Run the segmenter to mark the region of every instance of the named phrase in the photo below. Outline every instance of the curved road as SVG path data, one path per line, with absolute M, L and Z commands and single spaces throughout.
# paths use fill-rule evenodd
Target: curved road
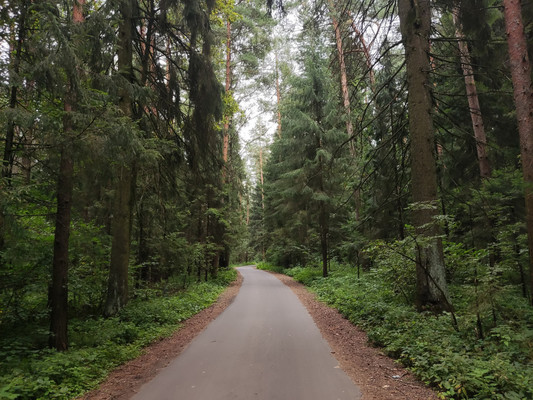
M 361 399 L 360 391 L 339 367 L 329 348 L 307 311 L 293 292 L 279 280 L 270 274 L 251 267 L 240 267 L 244 280 L 242 286 L 233 303 L 199 335 L 191 343 L 178 357 L 160 372 L 154 379 L 142 386 L 133 399 L 138 400 L 223 400 L 229 399 L 256 400 L 348 400 Z

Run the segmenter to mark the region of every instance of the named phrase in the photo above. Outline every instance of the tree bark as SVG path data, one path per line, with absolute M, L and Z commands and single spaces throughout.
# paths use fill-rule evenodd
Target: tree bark
M 275 66 L 276 88 L 277 110 L 277 134 L 279 139 L 281 139 L 282 134 L 281 113 L 281 92 L 280 88 L 279 69 L 279 64 L 277 48 L 275 50 Z
M 71 76 L 64 102 L 63 141 L 61 145 L 60 162 L 57 185 L 57 206 L 54 241 L 52 275 L 52 283 L 49 292 L 49 303 L 51 307 L 49 345 L 59 351 L 68 350 L 68 280 L 69 258 L 69 241 L 71 217 L 73 184 L 74 166 L 72 153 L 73 149 L 73 130 L 72 113 L 76 106 L 77 101 L 73 82 L 76 78 Z M 73 7 L 73 24 L 80 24 L 84 22 L 83 10 L 84 0 L 78 0 Z M 68 74 L 77 74 L 74 70 Z
M 22 48 L 24 40 L 26 28 L 25 26 L 26 22 L 27 3 L 23 2 L 18 22 L 18 30 L 16 43 L 11 54 L 14 58 L 12 60 L 12 74 L 10 77 L 10 81 L 9 108 L 13 110 L 16 108 L 17 104 L 18 83 L 22 53 Z M 15 129 L 15 122 L 13 119 L 12 113 L 8 113 L 8 117 L 6 135 L 3 158 L 2 177 L 3 178 L 11 179 L 14 158 L 13 155 L 13 148 Z
M 464 36 L 459 18 L 459 10 L 456 6 L 452 12 L 460 54 L 461 63 L 465 84 L 470 113 L 476 145 L 480 173 L 481 179 L 486 179 L 491 177 L 491 169 L 489 160 L 487 154 L 487 140 L 477 90 L 469 49 Z
M 73 178 L 73 162 L 71 152 L 71 148 L 72 124 L 70 115 L 65 115 L 64 130 L 65 139 L 61 149 L 59 173 L 57 185 L 57 206 L 54 241 L 52 276 L 52 283 L 49 292 L 49 303 L 51 307 L 49 346 L 60 351 L 68 350 L 68 279 L 69 257 L 69 240 L 72 202 Z M 69 114 L 72 110 L 71 103 L 65 103 L 65 112 Z
M 112 242 L 107 297 L 104 311 L 104 315 L 109 316 L 115 315 L 128 301 L 128 277 L 130 250 L 132 205 L 134 178 L 133 167 L 124 160 L 117 170 L 117 184 L 115 190 L 112 225 L 111 224 Z M 133 33 L 133 0 L 123 0 L 120 4 L 120 11 L 122 18 L 119 27 L 118 69 L 125 81 L 120 91 L 119 107 L 125 117 L 131 118 L 133 114 L 132 109 L 132 101 L 128 86 L 133 80 L 133 69 L 132 65 L 133 55 L 132 47 Z
M 226 27 L 226 67 L 225 86 L 225 90 L 226 96 L 230 93 L 231 87 L 231 23 L 228 16 Z M 231 115 L 225 115 L 224 125 L 223 148 L 223 160 L 225 165 L 225 169 L 227 169 L 228 156 L 229 150 L 229 135 L 230 121 Z
M 519 134 L 520 138 L 521 158 L 525 187 L 526 221 L 527 225 L 530 273 L 530 287 L 533 288 L 533 89 L 531 77 L 532 68 L 527 49 L 527 41 L 524 28 L 521 5 L 519 0 L 504 0 L 503 3 L 511 71 Z M 531 301 L 533 306 L 533 295 Z
M 332 0 L 329 0 L 330 10 L 335 36 L 336 46 L 339 65 L 339 71 L 341 87 L 341 92 L 343 101 L 343 105 L 346 116 L 346 129 L 348 137 L 350 140 L 350 149 L 352 157 L 355 157 L 356 152 L 353 137 L 353 125 L 351 119 L 351 105 L 348 86 L 348 81 L 343 47 L 342 38 L 339 22 L 338 21 L 333 14 L 336 9 Z
M 333 0 L 329 0 L 330 11 L 335 35 L 336 46 L 339 64 L 339 71 L 341 87 L 341 91 L 346 121 L 345 123 L 347 135 L 349 139 L 350 153 L 353 159 L 355 159 L 357 154 L 354 137 L 353 126 L 351 115 L 351 104 L 348 83 L 347 73 L 341 31 L 339 22 L 333 14 L 335 11 L 335 5 Z M 360 221 L 360 198 L 361 196 L 360 191 L 357 187 L 354 191 L 355 212 L 356 220 Z
M 430 92 L 429 75 L 430 64 L 429 57 L 429 41 L 431 18 L 429 0 L 398 0 L 400 27 L 405 50 L 407 76 L 409 124 L 411 151 L 412 196 L 414 204 L 413 211 L 413 220 L 417 235 L 418 245 L 416 261 L 417 289 L 417 305 L 419 309 L 430 309 L 437 312 L 451 308 L 446 284 L 444 259 L 439 227 L 434 218 L 438 213 L 437 177 L 434 150 L 434 129 L 431 111 L 432 103 Z
M 264 183 L 263 164 L 263 149 L 264 148 L 260 147 L 259 152 L 259 159 L 260 173 L 261 193 L 261 206 L 264 211 L 265 206 L 264 191 Z

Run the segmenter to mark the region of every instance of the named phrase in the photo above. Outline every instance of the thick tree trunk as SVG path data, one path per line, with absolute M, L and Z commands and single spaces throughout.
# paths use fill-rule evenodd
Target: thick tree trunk
M 107 298 L 104 312 L 106 316 L 111 316 L 116 314 L 128 301 L 128 279 L 130 248 L 131 217 L 132 171 L 128 166 L 121 166 L 118 171 L 118 181 L 115 191 L 113 210 L 113 217 L 111 229 L 112 239 L 110 266 L 108 285 Z
M 412 198 L 415 205 L 413 211 L 413 220 L 418 238 L 418 247 L 416 263 L 417 279 L 417 304 L 420 309 L 430 309 L 438 312 L 451 308 L 449 300 L 445 276 L 445 269 L 442 245 L 439 237 L 440 229 L 434 218 L 438 213 L 437 177 L 434 150 L 434 130 L 431 112 L 432 102 L 429 87 L 429 67 L 430 5 L 429 0 L 399 0 L 398 4 L 401 30 L 405 51 L 407 75 L 409 124 L 411 147 Z
M 459 10 L 456 6 L 453 11 L 453 18 L 456 30 L 456 34 L 458 41 L 458 45 L 460 53 L 461 65 L 464 77 L 466 89 L 473 129 L 476 145 L 480 174 L 482 179 L 490 178 L 491 174 L 491 169 L 487 153 L 487 141 L 483 119 L 481 112 L 479 100 L 469 49 L 464 36 L 459 18 Z
M 52 283 L 49 292 L 49 303 L 51 307 L 49 345 L 59 351 L 68 350 L 68 280 L 69 258 L 69 241 L 71 217 L 73 185 L 74 166 L 72 152 L 73 129 L 72 112 L 76 106 L 76 97 L 73 87 L 74 78 L 70 78 L 69 89 L 65 96 L 64 105 L 65 116 L 63 122 L 63 141 L 61 147 L 60 162 L 57 185 L 57 206 L 54 241 L 52 275 Z M 73 24 L 80 24 L 84 22 L 83 10 L 84 0 L 78 0 L 73 7 Z
M 113 216 L 111 229 L 112 239 L 111 255 L 107 297 L 104 312 L 106 316 L 113 316 L 128 302 L 128 277 L 130 250 L 132 205 L 134 178 L 133 167 L 123 160 L 123 164 L 118 167 L 113 210 Z M 120 4 L 120 11 L 122 18 L 119 27 L 118 69 L 120 74 L 125 78 L 126 82 L 120 94 L 119 106 L 124 116 L 131 118 L 133 114 L 132 109 L 132 100 L 127 86 L 133 79 L 132 61 L 133 19 L 132 13 L 133 7 L 133 0 L 123 0 Z
M 510 64 L 520 139 L 521 157 L 525 186 L 526 222 L 527 222 L 530 274 L 530 286 L 533 291 L 533 89 L 531 77 L 532 68 L 527 49 L 527 41 L 523 24 L 520 0 L 503 0 Z M 533 306 L 533 295 L 531 299 Z
M 68 347 L 68 336 L 67 332 L 68 318 L 68 279 L 69 257 L 69 240 L 72 202 L 73 178 L 73 162 L 71 154 L 71 144 L 69 138 L 67 137 L 61 149 L 60 164 L 57 188 L 57 207 L 54 242 L 52 276 L 52 283 L 49 292 L 49 303 L 51 307 L 49 345 L 59 351 L 65 351 Z M 72 124 L 67 114 L 65 125 L 64 136 L 72 136 Z M 65 104 L 65 111 L 70 112 L 71 108 L 69 104 Z

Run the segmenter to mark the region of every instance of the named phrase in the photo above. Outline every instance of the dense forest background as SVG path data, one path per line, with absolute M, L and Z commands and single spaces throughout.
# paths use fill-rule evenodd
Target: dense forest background
M 533 93 L 530 55 L 533 51 L 533 5 L 515 0 L 337 0 L 281 1 L 247 0 L 180 0 L 42 1 L 19 0 L 0 3 L 0 149 L 3 156 L 0 186 L 0 360 L 0 398 L 69 397 L 83 392 L 102 377 L 94 370 L 65 376 L 63 367 L 84 364 L 80 349 L 98 348 L 106 370 L 134 354 L 129 345 L 140 347 L 209 302 L 234 275 L 226 268 L 233 263 L 261 261 L 287 269 L 368 330 L 372 339 L 441 390 L 442 397 L 523 399 L 533 397 L 533 297 Z M 438 350 L 431 339 L 415 339 L 415 333 L 435 335 L 438 330 L 447 338 Z M 163 331 L 151 331 L 152 324 L 161 324 Z M 181 312 L 166 314 L 170 304 Z M 100 340 L 82 335 L 99 332 Z M 369 301 L 383 308 L 365 308 Z

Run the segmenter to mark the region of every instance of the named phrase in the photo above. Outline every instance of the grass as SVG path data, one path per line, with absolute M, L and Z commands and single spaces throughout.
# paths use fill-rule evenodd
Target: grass
M 221 270 L 216 280 L 193 284 L 183 291 L 165 294 L 165 290 L 144 290 L 134 299 L 114 318 L 72 319 L 69 327 L 70 349 L 62 354 L 53 350 L 40 348 L 34 344 L 47 336 L 47 330 L 43 328 L 24 335 L 4 337 L 0 340 L 0 399 L 68 399 L 77 397 L 94 388 L 117 366 L 138 356 L 142 348 L 159 339 L 168 336 L 178 329 L 181 322 L 213 304 L 226 287 L 236 278 L 236 270 Z

